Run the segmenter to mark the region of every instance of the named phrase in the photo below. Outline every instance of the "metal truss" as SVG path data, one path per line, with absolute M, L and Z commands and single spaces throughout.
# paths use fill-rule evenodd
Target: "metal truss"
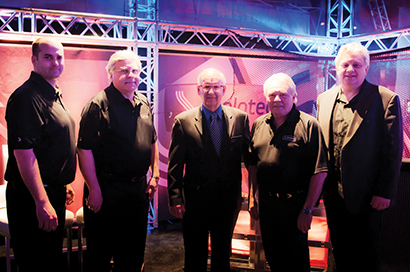
M 354 0 L 327 0 L 328 7 L 327 8 L 327 26 L 326 37 L 334 37 L 339 39 L 344 37 L 353 35 L 353 20 L 354 10 L 353 12 L 354 4 Z
M 55 11 L 31 9 L 24 9 L 16 10 L 2 9 L 0 12 L 0 18 L 1 24 L 0 29 L 1 39 L 5 34 L 9 40 L 14 36 L 19 40 L 31 40 L 34 35 L 58 35 L 65 40 L 71 40 L 71 42 L 77 42 L 77 38 L 81 38 L 82 43 L 89 44 L 101 43 L 101 39 L 111 39 L 121 43 L 132 44 L 133 39 L 136 35 L 135 28 L 135 23 L 134 18 L 114 16 L 105 16 L 83 13 L 70 13 Z
M 391 30 L 391 28 L 387 12 L 385 5 L 384 0 L 369 0 L 368 2 L 373 21 L 375 28 L 376 31 L 382 31 Z
M 351 42 L 357 42 L 361 43 L 372 53 L 379 53 L 407 47 L 410 45 L 410 28 L 381 32 L 373 34 L 348 36 L 340 39 L 330 37 L 314 36 L 306 36 L 286 34 L 266 33 L 248 30 L 244 30 L 217 28 L 159 23 L 159 39 L 158 44 L 160 49 L 169 49 L 193 51 L 202 51 L 218 53 L 242 54 L 255 55 L 282 55 L 286 53 L 293 53 L 306 56 L 329 57 L 335 56 L 338 48 L 342 45 Z
M 128 15 L 131 17 L 137 17 L 147 19 L 155 20 L 156 18 L 156 0 L 129 0 L 128 3 Z
M 218 53 L 233 53 L 255 55 L 281 55 L 291 53 L 295 53 L 305 55 L 331 56 L 333 54 L 337 44 L 334 39 L 326 37 L 312 36 L 304 36 L 288 34 L 269 33 L 251 30 L 237 29 L 231 29 L 188 25 L 168 24 L 160 22 L 158 27 L 159 31 L 159 39 L 158 44 L 161 49 L 170 49 L 194 51 L 204 51 Z
M 153 48 L 147 53 L 152 59 L 155 49 L 166 49 L 221 53 L 233 53 L 255 55 L 281 55 L 289 53 L 312 56 L 335 56 L 338 47 L 345 43 L 355 41 L 363 43 L 370 51 L 381 52 L 408 46 L 410 39 L 409 29 L 393 30 L 367 35 L 351 35 L 341 38 L 317 36 L 308 36 L 277 33 L 270 33 L 244 29 L 234 29 L 165 23 L 152 20 L 142 20 L 135 17 L 100 15 L 96 14 L 30 9 L 0 9 L 0 39 L 20 41 L 24 40 L 31 41 L 34 37 L 48 35 L 57 35 L 62 41 L 67 43 L 112 46 L 124 46 L 130 48 Z M 343 1 L 338 3 L 345 6 L 347 2 Z

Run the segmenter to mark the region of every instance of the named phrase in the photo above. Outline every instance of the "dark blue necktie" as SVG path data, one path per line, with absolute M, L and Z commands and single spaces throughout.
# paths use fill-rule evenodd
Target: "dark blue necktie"
M 211 114 L 211 119 L 209 129 L 210 127 L 210 132 L 213 143 L 216 151 L 219 157 L 220 152 L 222 139 L 221 134 L 221 130 L 218 124 L 218 120 L 217 112 L 216 114 L 215 112 Z

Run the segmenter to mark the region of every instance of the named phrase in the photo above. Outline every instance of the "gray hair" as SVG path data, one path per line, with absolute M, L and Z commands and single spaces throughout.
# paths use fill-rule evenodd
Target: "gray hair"
M 294 82 L 291 77 L 284 73 L 277 73 L 268 78 L 265 82 L 263 86 L 264 96 L 267 97 L 269 89 L 268 89 L 272 83 L 272 82 L 277 81 L 281 81 L 287 84 L 287 85 L 291 91 L 291 94 L 292 96 L 297 95 L 296 88 L 296 86 Z
M 337 67 L 343 54 L 347 53 L 348 52 L 357 53 L 363 56 L 364 57 L 366 66 L 369 66 L 370 61 L 370 57 L 369 52 L 363 45 L 357 42 L 353 42 L 355 43 L 349 43 L 342 46 L 341 46 L 335 59 L 335 64 Z
M 226 82 L 226 79 L 223 73 L 218 70 L 217 70 L 213 68 L 207 68 L 200 73 L 197 78 L 197 83 L 199 87 L 202 83 L 202 79 L 207 75 L 214 75 L 214 76 L 222 81 L 222 85 L 225 86 Z
M 139 57 L 135 52 L 128 50 L 122 50 L 116 52 L 112 55 L 111 56 L 108 63 L 106 67 L 107 72 L 109 77 L 113 74 L 114 70 L 115 67 L 118 61 L 125 60 L 135 60 L 140 70 L 142 69 L 142 65 Z

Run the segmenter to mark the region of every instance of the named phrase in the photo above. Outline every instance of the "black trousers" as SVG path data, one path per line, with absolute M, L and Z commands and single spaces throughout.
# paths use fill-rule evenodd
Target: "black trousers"
M 58 226 L 56 230 L 48 232 L 39 229 L 35 203 L 30 193 L 24 184 L 17 184 L 13 182 L 9 182 L 7 186 L 6 196 L 7 202 L 7 210 L 11 240 L 15 258 L 20 272 L 33 271 L 48 271 L 52 272 L 59 271 L 65 271 L 62 251 L 64 235 L 66 195 L 66 190 L 65 186 L 61 186 L 55 187 L 49 186 L 45 188 L 50 201 L 57 214 L 58 220 Z
M 346 271 L 351 272 L 359 271 L 376 272 L 380 272 L 379 249 L 379 235 L 382 223 L 382 212 L 374 209 L 370 206 L 370 200 L 368 208 L 357 214 L 351 214 L 346 208 L 343 198 L 337 193 L 325 194 L 325 202 L 327 218 L 331 241 L 334 248 L 333 252 L 337 271 L 342 272 Z
M 305 195 L 300 195 L 287 199 L 279 199 L 274 196 L 260 192 L 259 199 L 259 204 L 260 224 L 262 241 L 266 257 L 272 271 L 310 272 L 310 266 L 308 242 L 307 234 L 301 232 L 297 226 L 297 219 L 303 207 L 306 197 Z
M 148 215 L 148 198 L 145 193 L 146 187 L 146 178 L 145 177 L 134 183 L 117 182 L 114 180 L 106 180 L 100 179 L 99 181 L 103 197 L 103 203 L 100 211 L 97 214 L 90 210 L 84 204 L 85 235 L 87 243 L 87 251 L 84 258 L 84 266 L 86 271 L 100 271 L 98 272 L 110 271 L 110 264 L 111 258 L 113 258 L 115 271 L 140 271 L 144 261 L 144 255 L 146 239 Z M 86 189 L 85 198 L 88 194 Z
M 222 190 L 214 189 L 218 192 L 213 193 L 211 188 L 211 190 L 201 192 L 194 198 L 196 203 L 187 203 L 185 213 L 182 221 L 185 252 L 185 272 L 207 272 L 208 244 L 209 234 L 211 241 L 211 272 L 226 272 L 230 270 L 231 243 L 233 232 L 238 216 L 240 208 L 240 199 L 231 196 L 230 199 L 219 194 L 226 193 L 226 190 Z

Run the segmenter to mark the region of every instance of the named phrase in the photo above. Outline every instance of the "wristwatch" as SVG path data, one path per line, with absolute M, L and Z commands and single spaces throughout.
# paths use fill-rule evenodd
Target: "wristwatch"
M 311 214 L 312 212 L 313 211 L 309 208 L 305 207 L 303 207 L 302 212 L 307 215 Z

